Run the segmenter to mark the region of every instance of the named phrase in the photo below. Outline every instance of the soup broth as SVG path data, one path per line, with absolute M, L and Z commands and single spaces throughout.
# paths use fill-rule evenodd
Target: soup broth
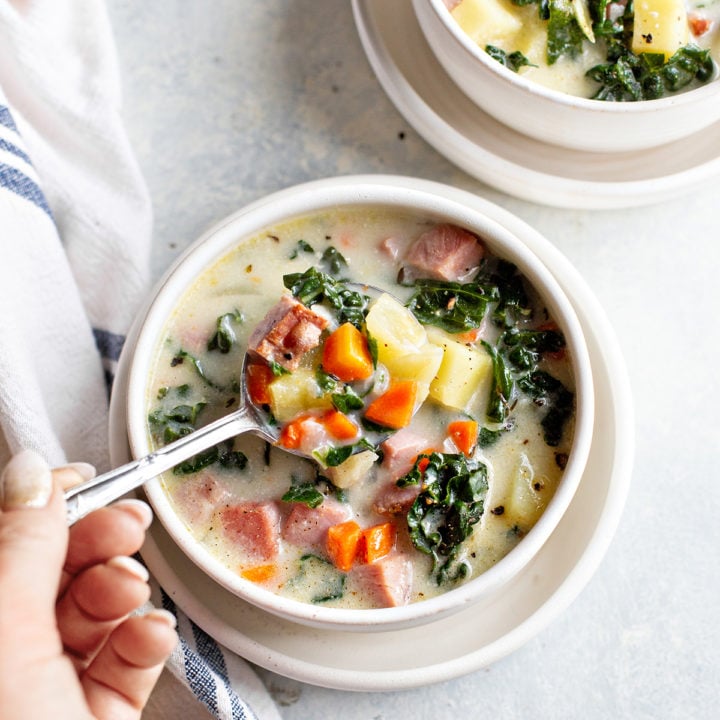
M 158 345 L 147 391 L 148 432 L 156 448 L 238 407 L 242 359 L 250 344 L 253 363 L 269 372 L 254 399 L 282 430 L 281 444 L 291 443 L 289 429 L 308 421 L 321 435 L 303 434 L 312 458 L 304 459 L 249 434 L 205 452 L 162 476 L 162 483 L 176 511 L 195 538 L 229 569 L 271 591 L 300 601 L 347 608 L 384 607 L 429 599 L 485 571 L 506 555 L 535 524 L 555 492 L 570 454 L 574 425 L 574 380 L 564 338 L 544 304 L 513 265 L 491 254 L 482 239 L 454 226 L 380 207 L 339 209 L 292 220 L 245 239 L 196 278 L 170 317 Z M 318 278 L 328 294 L 349 282 L 371 285 L 390 294 L 370 293 L 351 336 L 369 353 L 371 365 L 365 378 L 330 371 L 329 339 L 344 322 L 316 298 L 309 302 L 300 289 L 307 278 Z M 314 347 L 295 353 L 290 371 L 261 350 L 289 315 L 274 323 L 279 299 L 296 313 L 296 302 L 325 320 Z M 369 411 L 374 402 L 400 386 L 413 388 L 410 416 L 395 422 Z

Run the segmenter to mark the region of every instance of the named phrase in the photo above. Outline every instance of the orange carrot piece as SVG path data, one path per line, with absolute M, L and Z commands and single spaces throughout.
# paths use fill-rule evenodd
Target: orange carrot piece
M 394 524 L 390 522 L 386 522 L 371 527 L 364 530 L 360 539 L 358 551 L 360 561 L 364 563 L 372 563 L 390 553 L 395 546 L 396 536 L 396 528 Z
M 471 455 L 477 443 L 478 431 L 478 423 L 473 420 L 460 420 L 451 422 L 448 426 L 448 434 L 458 449 L 468 457 Z
M 243 578 L 256 583 L 261 583 L 270 579 L 276 573 L 276 568 L 274 564 L 266 564 L 243 569 L 240 574 Z
M 246 372 L 247 386 L 248 394 L 252 402 L 257 405 L 269 404 L 271 399 L 268 387 L 274 378 L 272 370 L 268 365 L 257 363 L 249 364 Z
M 330 410 L 322 416 L 321 421 L 323 425 L 334 438 L 340 440 L 348 440 L 356 437 L 358 433 L 358 427 L 347 415 L 337 410 Z
M 373 363 L 366 337 L 355 326 L 348 322 L 337 328 L 326 340 L 323 350 L 322 365 L 325 371 L 337 377 L 344 382 L 367 379 L 373 373 Z
M 368 407 L 365 413 L 365 417 L 372 422 L 394 429 L 399 429 L 408 425 L 413 415 L 417 393 L 417 383 L 411 380 L 393 382 L 387 391 L 374 400 Z
M 278 442 L 278 444 L 288 449 L 298 449 L 302 443 L 303 431 L 303 424 L 307 418 L 303 415 L 290 421 L 282 428 Z
M 349 520 L 330 527 L 327 532 L 326 547 L 328 555 L 335 566 L 339 569 L 346 572 L 352 568 L 358 550 L 358 546 L 362 533 L 360 526 L 354 520 Z

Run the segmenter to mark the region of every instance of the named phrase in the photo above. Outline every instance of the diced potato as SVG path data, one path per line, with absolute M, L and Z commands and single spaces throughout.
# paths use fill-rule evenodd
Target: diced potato
M 453 340 L 441 331 L 432 329 L 429 334 L 431 341 L 443 349 L 442 362 L 430 386 L 430 396 L 439 402 L 449 407 L 464 410 L 475 393 L 484 389 L 491 379 L 493 370 L 492 360 L 486 352 Z
M 429 385 L 435 376 L 442 361 L 442 349 L 428 342 L 427 332 L 408 309 L 388 295 L 382 295 L 373 305 L 367 315 L 366 324 L 368 333 L 377 342 L 378 361 L 385 366 L 393 379 L 402 380 L 415 380 L 418 384 L 418 404 L 425 399 Z
M 408 309 L 388 294 L 382 294 L 371 306 L 366 317 L 366 326 L 368 333 L 377 341 L 380 362 L 385 362 L 382 355 L 403 355 L 427 342 L 427 335 L 425 329 Z
M 508 521 L 523 528 L 528 528 L 533 526 L 541 515 L 545 504 L 539 492 L 534 488 L 535 472 L 526 455 L 522 454 L 515 475 L 511 480 L 507 496 L 504 501 L 505 515 Z
M 272 381 L 268 387 L 270 395 L 270 406 L 274 417 L 280 422 L 287 422 L 302 412 L 317 408 L 322 409 L 328 409 L 333 405 L 330 396 L 322 392 L 312 371 L 308 369 L 301 368 L 292 373 L 281 375 Z
M 352 455 L 346 460 L 338 466 L 326 468 L 325 472 L 336 487 L 343 488 L 348 488 L 360 482 L 368 473 L 379 456 L 370 450 L 366 450 Z
M 473 41 L 478 42 L 484 47 L 485 44 L 499 44 L 512 42 L 514 36 L 522 30 L 522 22 L 509 0 L 464 0 L 451 11 L 453 16 L 463 30 Z
M 635 12 L 634 19 L 632 50 L 636 53 L 653 53 L 664 54 L 666 61 L 677 51 L 689 42 L 689 32 L 685 0 L 635 0 L 634 8 Z

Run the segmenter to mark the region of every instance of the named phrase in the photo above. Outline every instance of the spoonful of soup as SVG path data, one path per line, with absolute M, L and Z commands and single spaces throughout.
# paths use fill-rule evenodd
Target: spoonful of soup
M 378 457 L 378 446 L 393 432 L 408 425 L 423 399 L 414 380 L 390 382 L 390 373 L 377 359 L 371 328 L 373 305 L 397 314 L 410 313 L 398 300 L 372 286 L 339 282 L 313 269 L 284 278 L 289 291 L 268 312 L 250 335 L 239 378 L 239 408 L 195 430 L 187 421 L 197 411 L 192 405 L 177 405 L 164 420 L 163 445 L 151 453 L 65 492 L 69 525 L 90 512 L 104 506 L 164 472 L 212 450 L 225 441 L 245 433 L 252 433 L 279 448 L 314 461 L 337 487 L 347 487 L 358 475 L 366 473 Z

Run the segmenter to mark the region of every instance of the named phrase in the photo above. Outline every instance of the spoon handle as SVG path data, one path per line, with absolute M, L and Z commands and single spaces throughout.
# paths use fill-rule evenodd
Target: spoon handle
M 223 417 L 139 459 L 130 462 L 70 489 L 64 494 L 67 505 L 67 523 L 70 525 L 94 510 L 105 506 L 154 477 L 170 469 L 200 452 L 213 446 L 222 441 L 248 431 L 252 431 L 272 441 L 272 437 L 264 432 L 248 408 L 244 407 L 233 413 Z

